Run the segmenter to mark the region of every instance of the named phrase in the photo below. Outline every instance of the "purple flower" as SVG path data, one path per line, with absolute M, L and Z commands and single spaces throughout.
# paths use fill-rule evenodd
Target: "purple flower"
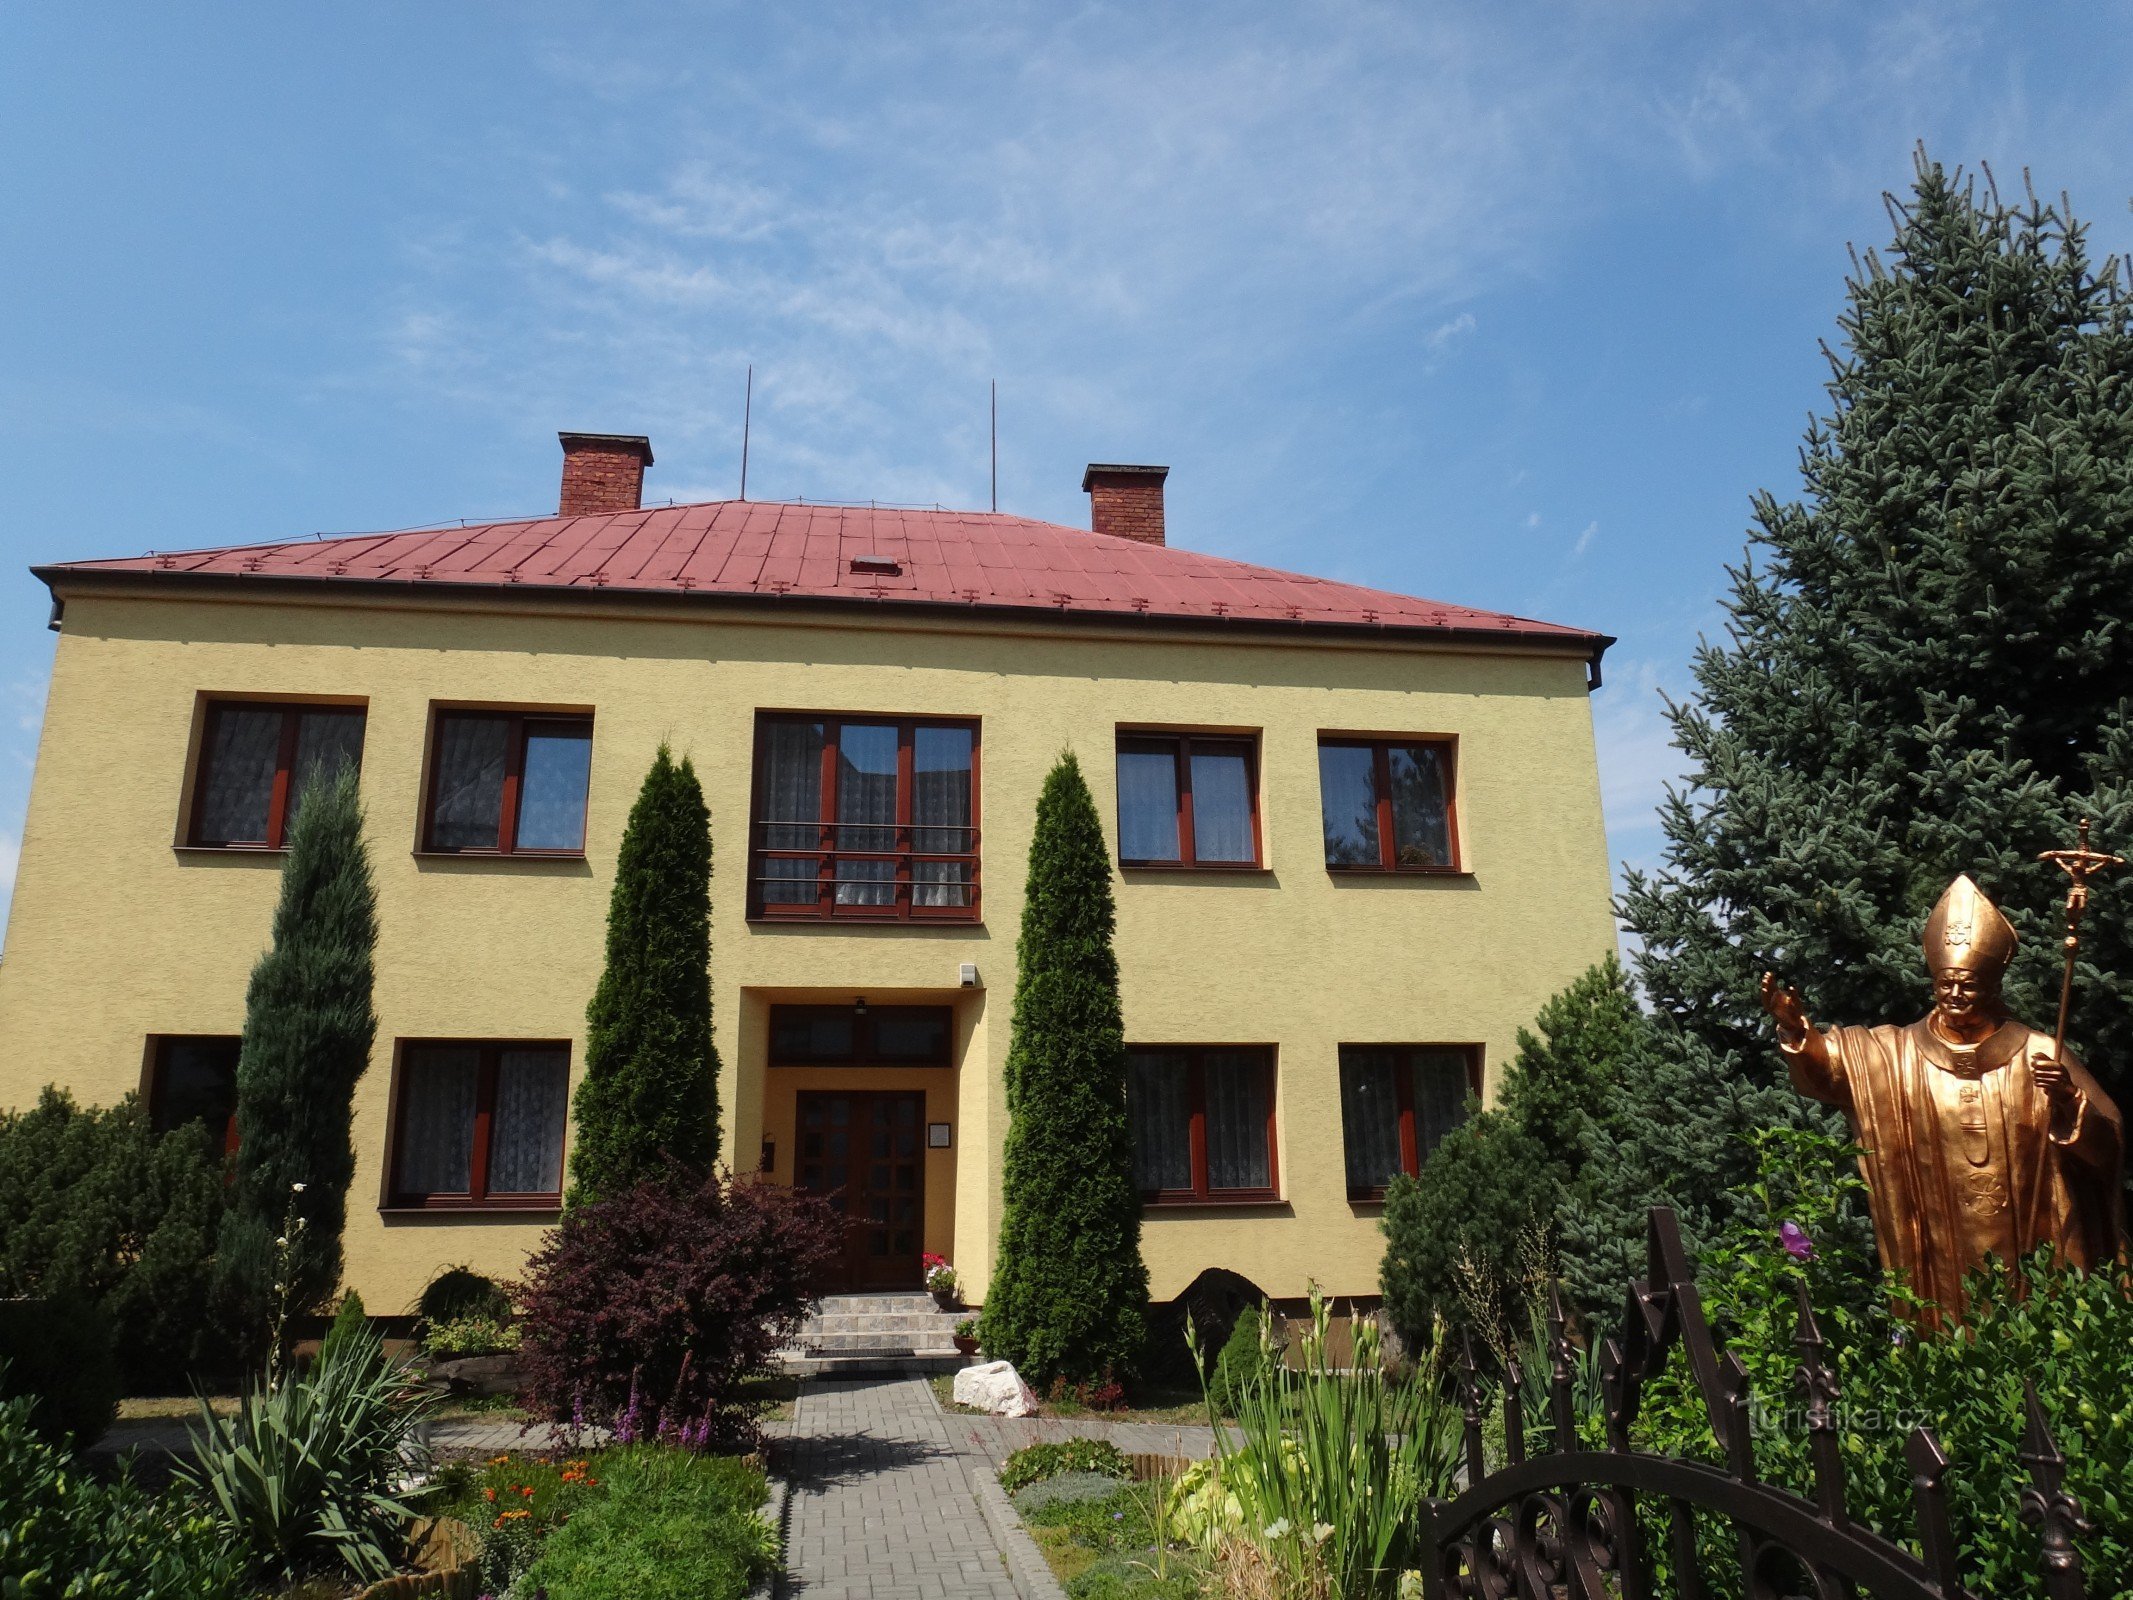
M 1796 1260 L 1805 1261 L 1812 1259 L 1815 1248 L 1811 1237 L 1794 1222 L 1786 1221 L 1779 1227 L 1779 1237 L 1786 1252 Z

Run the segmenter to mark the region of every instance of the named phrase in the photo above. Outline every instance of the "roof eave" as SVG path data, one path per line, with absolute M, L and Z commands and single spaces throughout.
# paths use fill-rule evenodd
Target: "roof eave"
M 461 595 L 553 603 L 703 604 L 744 609 L 826 608 L 940 617 L 969 616 L 1081 626 L 1148 627 L 1281 636 L 1309 635 L 1420 644 L 1441 643 L 1506 646 L 1579 656 L 1588 662 L 1588 689 L 1600 687 L 1600 661 L 1616 637 L 1579 631 L 1529 633 L 1499 628 L 1210 616 L 1151 611 L 1101 611 L 988 603 L 699 589 L 649 589 L 618 585 L 571 587 L 509 583 L 364 578 L 100 568 L 44 563 L 28 570 L 52 592 L 56 614 L 64 599 L 60 587 L 156 588 L 173 586 L 200 590 L 283 591 L 312 594 L 354 591 L 372 596 Z

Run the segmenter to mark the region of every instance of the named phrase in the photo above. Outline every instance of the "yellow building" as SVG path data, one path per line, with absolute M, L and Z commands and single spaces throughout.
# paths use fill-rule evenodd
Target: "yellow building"
M 1159 1299 L 1213 1266 L 1238 1271 L 1273 1296 L 1376 1291 L 1379 1189 L 1456 1121 L 1469 1086 L 1490 1089 L 1540 1004 L 1612 947 L 1609 890 L 1588 700 L 1606 637 L 1222 561 L 1164 544 L 1162 468 L 1091 467 L 1092 532 L 994 514 L 734 502 L 639 510 L 644 440 L 566 434 L 563 514 L 546 520 L 45 566 L 59 639 L 0 978 L 0 1104 L 26 1105 L 48 1081 L 100 1102 L 140 1089 L 159 1120 L 227 1119 L 247 977 L 268 936 L 283 823 L 304 780 L 335 758 L 357 761 L 379 896 L 378 1045 L 356 1102 L 346 1274 L 376 1312 L 402 1310 L 446 1263 L 512 1276 L 554 1215 L 616 852 L 630 805 L 660 741 L 694 758 L 714 819 L 713 993 L 726 1153 L 736 1166 L 846 1195 L 853 1287 L 913 1286 L 921 1248 L 952 1258 L 977 1298 L 997 1240 L 1016 932 L 1037 790 L 1063 749 L 1078 755 L 1111 834 L 1145 1252 Z

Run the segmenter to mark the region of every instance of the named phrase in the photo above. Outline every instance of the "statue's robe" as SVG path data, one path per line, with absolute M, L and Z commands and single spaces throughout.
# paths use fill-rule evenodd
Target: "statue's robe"
M 2065 1063 L 2079 1099 L 2056 1110 L 2035 1078 L 2030 1057 L 2052 1054 L 2052 1039 L 2012 1019 L 1975 1047 L 1950 1043 L 1924 1019 L 1907 1026 L 1839 1027 L 1824 1032 L 1827 1068 L 1800 1049 L 1784 1051 L 1796 1089 L 1847 1111 L 1857 1139 L 1882 1263 L 1953 1319 L 1963 1314 L 1962 1278 L 1990 1254 L 2009 1264 L 2048 1242 L 2070 1263 L 2085 1269 L 2118 1256 L 2123 1232 L 2123 1199 L 2118 1177 L 2123 1147 L 2122 1114 L 2070 1052 Z

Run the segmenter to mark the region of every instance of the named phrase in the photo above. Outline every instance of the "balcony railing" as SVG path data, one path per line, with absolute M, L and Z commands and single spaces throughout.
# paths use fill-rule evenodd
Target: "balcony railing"
M 751 914 L 761 920 L 914 921 L 966 922 L 979 920 L 979 834 L 975 825 L 824 822 L 770 819 L 756 822 L 750 872 Z M 805 849 L 792 843 L 811 835 L 815 842 Z

